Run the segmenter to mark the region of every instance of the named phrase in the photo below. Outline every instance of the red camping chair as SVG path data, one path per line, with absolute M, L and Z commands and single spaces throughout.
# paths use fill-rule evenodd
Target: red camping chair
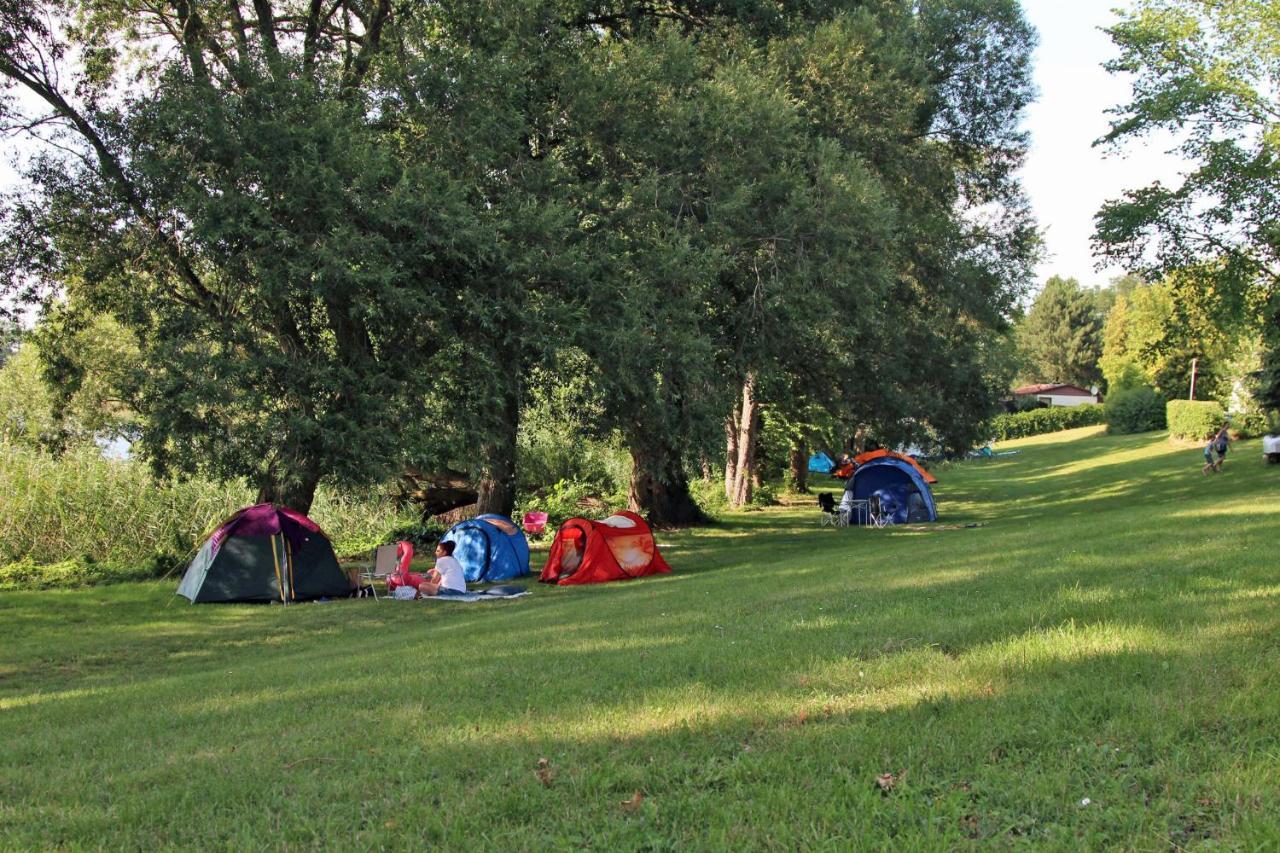
M 538 536 L 543 533 L 548 521 L 548 513 L 535 511 L 524 513 L 522 525 L 524 530 L 531 535 Z

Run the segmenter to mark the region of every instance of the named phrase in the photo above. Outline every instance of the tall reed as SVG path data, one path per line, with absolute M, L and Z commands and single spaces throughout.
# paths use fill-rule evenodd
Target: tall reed
M 219 521 L 254 499 L 251 491 L 242 485 L 216 483 L 201 479 L 165 480 L 155 478 L 145 464 L 136 461 L 104 459 L 96 447 L 78 447 L 56 457 L 31 448 L 0 442 L 0 565 L 25 559 L 40 564 L 85 559 L 123 564 L 141 562 L 159 554 L 181 557 L 192 552 Z M 349 495 L 322 488 L 310 513 L 332 539 L 340 556 L 373 547 L 398 528 L 412 523 L 412 516 L 397 510 L 392 500 L 379 490 Z

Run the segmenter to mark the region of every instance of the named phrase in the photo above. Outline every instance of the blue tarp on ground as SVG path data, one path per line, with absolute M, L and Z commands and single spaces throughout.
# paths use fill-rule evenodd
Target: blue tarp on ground
M 441 538 L 455 543 L 454 556 L 463 567 L 465 578 L 468 583 L 505 581 L 529 574 L 529 546 L 524 533 L 511 519 L 500 515 L 486 514 L 457 523 Z
M 935 503 L 929 486 L 916 468 L 905 461 L 891 457 L 883 457 L 871 460 L 857 468 L 845 487 L 847 492 L 852 492 L 853 499 L 868 500 L 874 496 L 880 500 L 882 511 L 888 514 L 893 523 L 901 523 L 923 521 L 936 521 L 937 516 Z
M 808 471 L 815 473 L 828 474 L 835 467 L 832 459 L 824 452 L 820 452 L 811 456 L 808 463 Z

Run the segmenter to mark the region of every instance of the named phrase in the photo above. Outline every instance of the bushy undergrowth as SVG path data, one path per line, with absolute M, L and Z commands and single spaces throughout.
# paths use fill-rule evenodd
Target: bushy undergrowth
M 0 592 L 28 589 L 46 589 L 97 585 L 158 578 L 183 567 L 183 563 L 169 555 L 157 554 L 146 560 L 132 563 L 98 562 L 84 557 L 47 564 L 39 564 L 28 558 L 0 566 Z
M 1195 440 L 1206 439 L 1212 436 L 1221 426 L 1225 419 L 1225 412 L 1219 403 L 1211 401 L 1173 400 L 1166 403 L 1166 420 L 1171 437 Z
M 403 539 L 419 542 L 435 541 L 444 530 L 441 526 L 433 524 L 423 525 L 413 508 L 398 509 L 390 496 L 380 489 L 372 489 L 365 492 L 345 493 L 322 487 L 317 494 L 309 515 L 325 531 L 339 557 L 362 554 L 382 544 Z
M 714 517 L 730 509 L 723 479 L 717 478 L 695 478 L 690 483 L 690 491 L 699 507 L 702 511 L 710 516 Z
M 1108 428 L 1108 432 L 1114 434 L 1130 434 L 1162 429 L 1166 426 L 1165 400 L 1151 387 L 1138 387 L 1114 392 L 1105 403 Z
M 29 447 L 0 443 L 0 552 L 0 589 L 88 584 L 158 576 L 182 565 L 209 532 L 232 512 L 253 501 L 253 493 L 243 486 L 192 479 L 184 481 L 156 479 L 145 465 L 137 461 L 104 459 L 96 447 L 83 445 L 57 457 Z M 341 494 L 322 488 L 309 514 L 328 534 L 339 556 L 360 553 L 388 540 L 398 531 L 418 523 L 412 513 L 399 512 L 390 498 L 376 489 L 363 494 Z
M 610 505 L 616 502 L 616 495 L 601 496 L 599 487 L 595 484 L 563 479 L 535 493 L 520 496 L 515 515 L 520 516 L 529 511 L 539 511 L 548 513 L 548 529 L 556 528 L 566 519 L 584 514 L 595 515 L 584 508 L 591 498 L 597 498 Z
M 1253 438 L 1271 434 L 1280 434 L 1280 414 L 1274 413 L 1270 415 L 1260 412 L 1248 412 L 1244 413 L 1233 413 L 1229 416 L 1231 432 L 1238 438 Z
M 996 440 L 1008 440 L 1099 424 L 1106 422 L 1106 408 L 1100 404 L 1084 404 L 1079 406 L 1040 408 L 1000 415 L 992 420 L 990 426 L 992 437 Z

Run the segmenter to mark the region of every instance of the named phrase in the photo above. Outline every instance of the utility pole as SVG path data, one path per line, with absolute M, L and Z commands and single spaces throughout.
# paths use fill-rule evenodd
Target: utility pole
M 1189 400 L 1195 401 L 1195 392 L 1198 358 L 1193 357 L 1191 368 L 1191 376 Z

